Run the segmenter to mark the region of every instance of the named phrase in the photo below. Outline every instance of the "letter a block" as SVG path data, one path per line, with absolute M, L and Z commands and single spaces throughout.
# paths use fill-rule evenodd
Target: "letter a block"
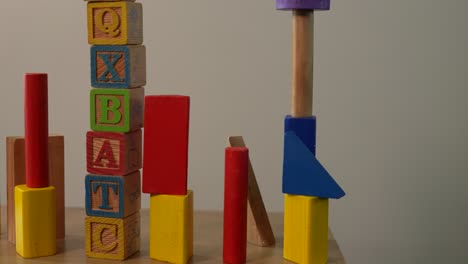
M 92 89 L 90 94 L 91 116 L 91 129 L 95 131 L 106 132 L 118 132 L 125 133 L 139 129 L 143 126 L 144 88 L 137 88 L 133 89 Z
M 141 128 L 135 131 L 130 133 L 93 132 L 91 131 L 87 133 L 87 169 L 89 173 L 103 175 L 124 175 L 141 169 L 142 165 L 142 133 Z
M 88 3 L 87 11 L 88 21 L 88 40 L 89 44 L 106 45 L 115 45 L 138 44 L 142 44 L 143 39 L 142 4 L 122 1 L 120 2 L 94 2 Z
M 193 254 L 193 192 L 189 189 L 186 195 L 152 195 L 150 199 L 150 258 L 166 262 L 178 264 L 186 264 Z
M 327 263 L 328 253 L 328 199 L 319 198 L 310 196 L 290 195 L 285 193 L 284 226 L 284 258 L 291 261 L 298 263 L 323 264 Z
M 124 260 L 140 250 L 140 216 L 139 212 L 123 219 L 96 217 L 86 217 L 85 223 L 86 227 L 86 254 L 90 257 L 117 260 Z
M 133 88 L 146 85 L 146 53 L 144 45 L 136 45 L 134 46 L 95 46 L 91 47 L 91 82 L 93 87 L 100 88 Z
M 56 195 L 54 187 L 38 188 L 29 188 L 25 185 L 19 185 L 15 187 L 15 204 L 16 252 L 24 258 L 33 258 L 53 255 L 57 252 L 56 239 Z
M 137 171 L 129 175 L 123 176 L 111 176 L 87 175 L 85 180 L 86 192 L 86 212 L 88 216 L 110 217 L 117 218 L 124 218 L 140 210 L 141 204 L 140 172 Z

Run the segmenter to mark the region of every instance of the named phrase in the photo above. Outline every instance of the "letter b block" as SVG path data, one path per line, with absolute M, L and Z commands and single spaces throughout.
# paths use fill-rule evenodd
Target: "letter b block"
M 89 173 L 103 175 L 124 175 L 141 169 L 142 165 L 142 135 L 141 128 L 135 131 L 130 133 L 93 132 L 91 131 L 87 133 L 87 169 Z
M 95 46 L 91 47 L 91 82 L 93 87 L 100 88 L 132 88 L 146 85 L 146 53 L 144 45 L 133 45 L 131 46 Z
M 138 212 L 128 217 L 123 219 L 95 217 L 86 217 L 85 223 L 86 227 L 86 252 L 87 256 L 91 257 L 116 260 L 124 260 L 140 250 L 140 214 Z
M 139 129 L 143 126 L 144 88 L 137 88 L 133 89 L 92 89 L 90 94 L 91 116 L 91 129 L 95 131 L 108 132 L 118 132 L 125 133 Z
M 141 202 L 140 172 L 137 171 L 133 173 L 125 176 L 109 176 L 87 175 L 85 180 L 86 190 L 86 212 L 88 216 L 110 217 L 117 218 L 123 218 L 132 214 L 140 210 Z
M 119 2 L 94 2 L 88 3 L 87 11 L 88 15 L 88 44 L 109 45 L 141 44 L 143 41 L 142 5 L 139 3 L 135 3 L 124 1 Z

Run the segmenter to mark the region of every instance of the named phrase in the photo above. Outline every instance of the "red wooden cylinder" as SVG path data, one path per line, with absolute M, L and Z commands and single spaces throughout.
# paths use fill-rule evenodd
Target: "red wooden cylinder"
M 47 74 L 39 73 L 27 73 L 24 78 L 25 84 L 24 91 L 25 139 L 25 165 L 26 185 L 30 188 L 43 188 L 49 186 L 48 173 L 48 86 Z
M 223 263 L 238 264 L 246 262 L 247 238 L 247 205 L 248 183 L 248 149 L 244 147 L 228 147 L 225 151 L 225 178 L 224 201 L 224 216 L 223 251 Z

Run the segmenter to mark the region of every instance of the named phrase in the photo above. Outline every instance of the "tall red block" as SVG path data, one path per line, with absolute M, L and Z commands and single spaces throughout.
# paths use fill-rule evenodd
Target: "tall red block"
M 178 95 L 164 95 L 160 96 L 145 96 L 145 109 L 144 122 L 145 126 L 144 141 L 143 174 L 143 185 L 142 189 L 144 193 L 156 194 L 183 195 L 187 195 L 188 142 L 190 101 L 190 97 Z
M 227 147 L 225 153 L 225 169 L 224 204 L 224 216 L 223 251 L 223 263 L 238 264 L 246 262 L 247 238 L 247 206 L 248 184 L 248 164 L 249 158 L 248 149 L 244 147 Z
M 24 92 L 25 99 L 24 103 L 25 123 L 25 165 L 26 185 L 30 188 L 44 188 L 49 186 L 48 157 L 48 84 L 47 74 L 41 73 L 29 73 L 24 76 L 25 85 Z

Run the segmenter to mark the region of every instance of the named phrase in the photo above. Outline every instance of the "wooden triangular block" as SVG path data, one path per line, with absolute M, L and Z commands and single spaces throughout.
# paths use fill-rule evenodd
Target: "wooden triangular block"
M 275 239 L 268 216 L 263 201 L 259 187 L 250 161 L 249 159 L 248 174 L 248 201 L 247 224 L 247 239 L 249 243 L 263 247 L 267 247 L 275 245 Z M 246 147 L 245 143 L 242 136 L 232 136 L 228 138 L 228 145 L 232 147 Z

